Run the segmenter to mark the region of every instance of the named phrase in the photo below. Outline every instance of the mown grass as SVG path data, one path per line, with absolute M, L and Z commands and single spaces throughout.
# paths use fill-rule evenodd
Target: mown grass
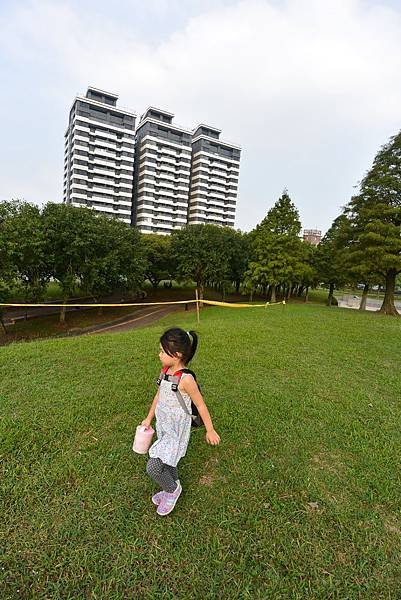
M 153 327 L 120 334 L 16 344 L 0 349 L 1 558 L 0 598 L 103 599 L 255 599 L 400 598 L 401 519 L 400 456 L 401 327 L 399 320 L 366 313 L 306 305 L 289 305 L 284 308 L 228 310 L 209 308 L 201 314 L 199 351 L 193 364 L 223 443 L 215 449 L 205 444 L 203 431 L 194 431 L 189 452 L 179 467 L 184 492 L 174 512 L 168 518 L 158 518 L 149 499 L 154 489 L 144 472 L 146 460 L 130 451 L 135 427 L 145 415 L 155 389 L 154 381 L 158 371 L 158 336 L 168 326 L 175 324 L 194 329 L 194 313 L 170 315 Z

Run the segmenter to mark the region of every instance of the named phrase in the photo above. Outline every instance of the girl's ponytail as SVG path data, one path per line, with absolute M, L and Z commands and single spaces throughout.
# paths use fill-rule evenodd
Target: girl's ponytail
M 191 341 L 191 349 L 188 357 L 187 362 L 190 362 L 195 354 L 198 344 L 198 337 L 195 331 L 190 331 L 186 333 L 188 333 L 190 337 Z

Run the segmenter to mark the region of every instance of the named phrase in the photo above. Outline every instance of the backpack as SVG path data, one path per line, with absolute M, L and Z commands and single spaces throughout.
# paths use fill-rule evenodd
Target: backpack
M 171 390 L 176 393 L 178 401 L 185 412 L 191 417 L 192 423 L 191 422 L 192 427 L 199 427 L 204 424 L 195 403 L 191 400 L 191 411 L 190 413 L 181 394 L 178 388 L 182 375 L 185 373 L 191 374 L 197 384 L 199 390 L 200 392 L 200 387 L 197 381 L 196 375 L 192 370 L 188 369 L 182 369 L 178 371 L 173 374 L 168 375 L 167 373 L 168 367 L 163 368 L 157 381 L 157 385 L 160 386 L 161 381 L 164 380 L 168 381 L 172 383 Z

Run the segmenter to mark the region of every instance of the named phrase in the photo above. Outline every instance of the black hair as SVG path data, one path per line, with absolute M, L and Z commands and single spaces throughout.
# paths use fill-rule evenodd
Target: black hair
M 163 349 L 169 356 L 174 357 L 178 353 L 182 353 L 182 362 L 186 365 L 191 361 L 196 351 L 198 344 L 198 337 L 195 331 L 191 331 L 187 332 L 179 328 L 171 328 L 163 333 L 163 334 L 160 338 L 160 343 Z

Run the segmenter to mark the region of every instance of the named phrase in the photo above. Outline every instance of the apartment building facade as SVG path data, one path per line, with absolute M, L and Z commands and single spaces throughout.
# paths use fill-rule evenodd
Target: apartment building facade
M 220 140 L 221 130 L 202 124 L 193 131 L 192 150 L 191 181 L 188 214 L 188 224 L 210 223 L 225 226 L 234 227 L 236 205 L 238 190 L 240 156 L 241 150 L 239 146 Z
M 175 229 L 183 227 L 187 223 L 188 203 L 190 184 L 191 152 L 192 132 L 172 124 L 173 114 L 150 106 L 142 117 L 136 132 L 136 151 L 132 223 L 143 233 L 150 233 L 169 234 Z
M 131 224 L 134 162 L 135 128 L 136 113 L 118 108 L 117 105 L 118 95 L 89 87 L 85 96 L 77 96 L 70 111 L 68 127 L 65 136 L 64 189 L 64 202 L 77 206 L 87 206 L 99 213 L 119 218 L 127 224 Z

